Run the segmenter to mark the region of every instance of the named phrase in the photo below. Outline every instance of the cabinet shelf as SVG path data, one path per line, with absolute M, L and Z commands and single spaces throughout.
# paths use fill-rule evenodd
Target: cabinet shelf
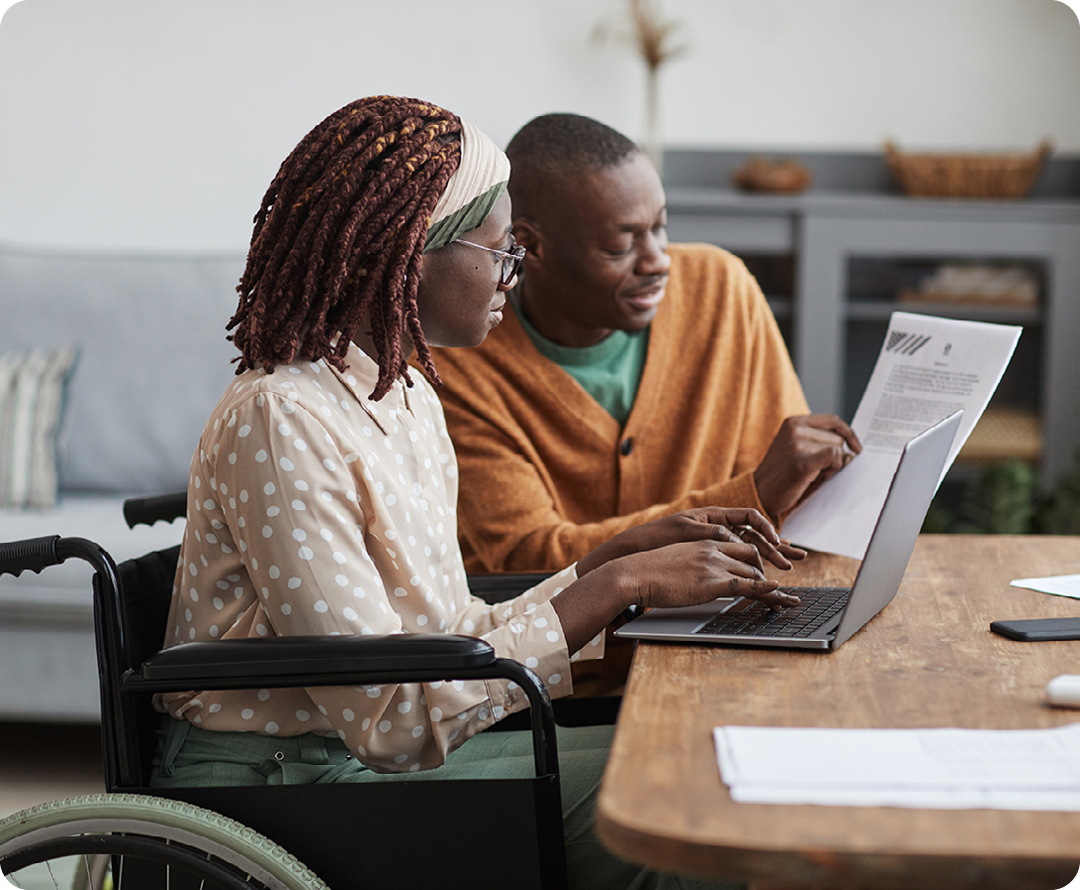
M 1038 307 L 1016 306 L 1000 306 L 966 303 L 944 303 L 863 300 L 846 302 L 845 310 L 849 320 L 871 322 L 877 321 L 886 322 L 894 311 L 902 311 L 926 315 L 940 316 L 965 320 L 972 320 L 1006 324 L 1034 325 L 1042 322 L 1042 312 Z
M 1036 412 L 1023 409 L 991 406 L 985 411 L 957 456 L 957 461 L 961 463 L 974 464 L 994 463 L 1012 459 L 1035 463 L 1041 458 L 1043 447 L 1040 419 Z
M 889 316 L 896 311 L 1023 326 L 1021 341 L 990 408 L 1020 409 L 1026 419 L 996 445 L 978 444 L 993 424 L 993 416 L 966 452 L 964 460 L 991 460 L 997 453 L 1039 463 L 1040 482 L 1046 489 L 1073 466 L 1073 455 L 1080 447 L 1080 351 L 1076 344 L 1080 312 L 1080 157 L 1051 157 L 1029 198 L 1014 201 L 910 198 L 898 194 L 880 153 L 800 153 L 799 160 L 812 171 L 814 187 L 798 195 L 775 196 L 740 193 L 730 188 L 730 174 L 747 161 L 748 152 L 677 150 L 664 154 L 670 240 L 707 240 L 743 257 L 763 287 L 787 341 L 811 411 L 849 416 L 872 369 Z M 1035 269 L 1037 302 L 1013 304 L 899 299 L 902 290 L 919 290 L 922 271 L 950 263 Z

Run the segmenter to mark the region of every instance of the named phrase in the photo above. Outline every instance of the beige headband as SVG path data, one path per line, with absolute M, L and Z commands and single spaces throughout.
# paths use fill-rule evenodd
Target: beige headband
M 432 214 L 424 250 L 425 253 L 442 247 L 483 223 L 494 205 L 506 189 L 510 171 L 510 163 L 504 152 L 488 137 L 468 121 L 462 120 L 460 165 L 450 179 Z

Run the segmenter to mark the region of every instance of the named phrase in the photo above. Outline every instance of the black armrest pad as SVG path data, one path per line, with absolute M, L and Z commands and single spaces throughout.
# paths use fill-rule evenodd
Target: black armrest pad
M 471 593 L 489 603 L 502 602 L 522 593 L 551 576 L 552 572 L 525 572 L 517 573 L 471 574 L 466 578 Z
M 331 636 L 287 637 L 186 643 L 158 652 L 143 663 L 141 673 L 145 680 L 205 682 L 211 680 L 223 680 L 288 678 L 299 681 L 297 685 L 333 685 L 333 676 L 340 674 L 371 674 L 371 683 L 377 683 L 380 672 L 405 672 L 442 673 L 447 680 L 453 678 L 455 671 L 486 667 L 495 662 L 495 652 L 489 644 L 476 638 L 445 634 L 396 634 L 380 636 Z

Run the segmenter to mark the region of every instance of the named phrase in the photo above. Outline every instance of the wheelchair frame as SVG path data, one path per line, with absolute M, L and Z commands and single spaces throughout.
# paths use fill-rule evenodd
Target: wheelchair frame
M 457 813 L 479 807 L 502 829 L 514 822 L 513 836 L 484 837 L 484 867 L 469 876 L 470 887 L 566 888 L 567 884 L 554 712 L 545 686 L 531 671 L 513 660 L 499 658 L 484 640 L 443 634 L 291 638 L 197 642 L 162 650 L 139 652 L 133 631 L 148 607 L 162 638 L 169 597 L 138 604 L 123 578 L 157 557 L 171 580 L 178 546 L 117 565 L 106 551 L 87 539 L 55 536 L 0 545 L 0 573 L 36 572 L 76 557 L 94 566 L 94 612 L 100 679 L 106 794 L 48 804 L 0 821 L 0 867 L 48 853 L 38 822 L 48 821 L 48 844 L 92 846 L 98 857 L 118 855 L 121 835 L 115 825 L 134 820 L 145 843 L 156 843 L 147 825 L 156 825 L 163 813 L 181 811 L 190 819 L 182 846 L 202 854 L 199 822 L 234 821 L 240 860 L 249 861 L 253 850 L 276 849 L 271 859 L 288 863 L 275 878 L 263 865 L 230 883 L 224 874 L 249 867 L 226 864 L 213 880 L 233 887 L 329 888 L 400 886 L 443 886 L 464 842 L 476 842 L 476 829 Z M 167 790 L 146 788 L 148 771 L 147 714 L 149 700 L 155 693 L 184 690 L 359 685 L 495 678 L 511 679 L 528 696 L 535 771 L 532 779 L 408 781 L 355 785 L 224 787 Z M 125 503 L 129 525 L 177 515 L 178 494 Z M 91 842 L 64 813 L 84 812 L 98 810 Z M 518 589 L 544 575 L 513 578 Z M 312 865 L 319 876 L 312 884 L 303 861 Z M 374 864 L 375 853 L 400 852 Z M 112 814 L 114 806 L 128 807 L 125 818 Z M 281 813 L 303 814 L 282 823 Z

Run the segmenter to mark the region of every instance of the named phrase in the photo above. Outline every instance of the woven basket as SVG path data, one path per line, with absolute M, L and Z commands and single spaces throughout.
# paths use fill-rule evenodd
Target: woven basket
M 1021 198 L 1030 190 L 1051 150 L 1050 142 L 1044 141 L 1034 152 L 1019 154 L 961 154 L 929 153 L 921 154 L 900 152 L 893 143 L 886 143 L 884 150 L 888 165 L 903 191 L 910 196 L 927 197 L 1004 198 Z
M 793 160 L 770 160 L 761 156 L 754 156 L 742 167 L 733 174 L 733 180 L 740 189 L 747 191 L 792 194 L 805 190 L 811 182 L 811 174 L 805 167 Z

